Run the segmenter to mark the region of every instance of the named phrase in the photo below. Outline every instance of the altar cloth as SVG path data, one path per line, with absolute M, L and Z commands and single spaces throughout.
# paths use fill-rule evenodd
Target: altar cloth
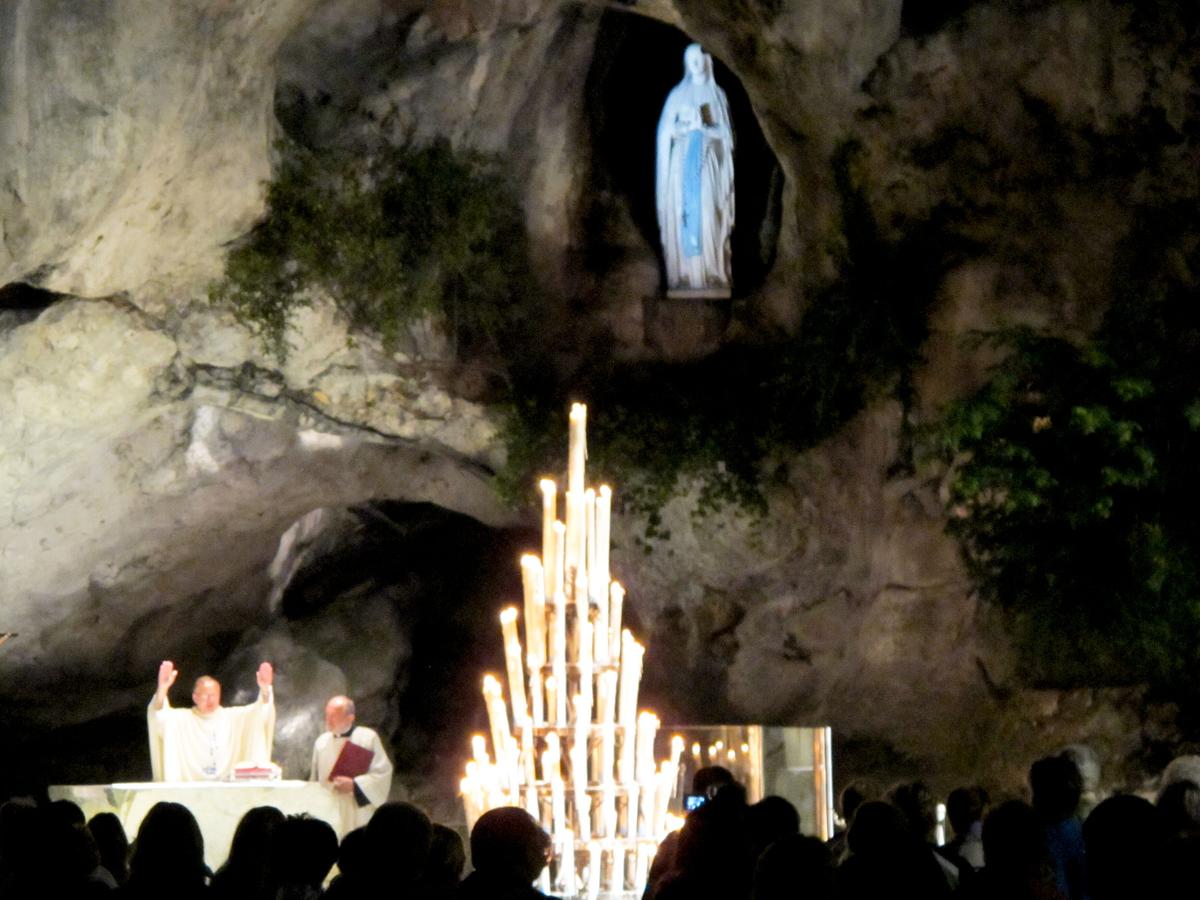
M 177 802 L 187 807 L 197 819 L 204 841 L 206 864 L 214 871 L 226 860 L 236 826 L 247 810 L 259 806 L 274 806 L 286 815 L 304 813 L 329 823 L 342 838 L 336 797 L 329 789 L 315 782 L 292 780 L 269 781 L 172 783 L 168 782 L 120 783 L 105 785 L 63 785 L 49 787 L 50 799 L 69 799 L 81 807 L 88 819 L 100 812 L 114 812 L 120 819 L 131 842 L 148 810 L 158 802 Z

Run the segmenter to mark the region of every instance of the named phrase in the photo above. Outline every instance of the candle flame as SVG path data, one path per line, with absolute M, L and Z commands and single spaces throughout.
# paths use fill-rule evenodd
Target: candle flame
M 736 757 L 737 755 L 735 750 L 731 749 L 728 752 L 727 757 L 730 762 L 736 762 Z
M 585 404 L 579 403 L 573 403 L 569 415 L 570 421 L 575 421 L 586 417 L 586 412 L 587 408 Z
M 539 486 L 543 493 L 547 493 L 556 491 L 556 482 L 547 476 L 539 481 Z
M 509 606 L 500 613 L 500 621 L 502 625 L 510 624 L 516 621 L 518 614 L 517 608 Z
M 698 742 L 694 742 L 692 746 L 692 755 L 696 756 L 700 756 L 701 750 L 701 746 Z
M 601 484 L 599 488 L 599 495 L 602 497 L 608 497 L 612 495 L 612 490 L 610 486 Z
M 500 684 L 495 676 L 489 673 L 485 675 L 482 682 L 483 686 L 483 690 L 485 694 L 500 692 Z

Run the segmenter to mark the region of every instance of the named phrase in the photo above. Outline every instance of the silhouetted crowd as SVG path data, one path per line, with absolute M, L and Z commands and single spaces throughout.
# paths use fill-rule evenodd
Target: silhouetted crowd
M 801 817 L 789 802 L 773 795 L 751 805 L 729 771 L 715 766 L 697 771 L 692 788 L 704 800 L 658 848 L 643 900 L 731 900 L 912 898 L 982 900 L 1124 900 L 1196 897 L 1200 854 L 1200 758 L 1185 758 L 1165 771 L 1156 803 L 1135 795 L 1113 795 L 1097 803 L 1073 755 L 1066 753 L 1036 761 L 1029 771 L 1030 803 L 1013 798 L 993 805 L 981 787 L 957 788 L 946 800 L 951 839 L 941 846 L 934 841 L 937 807 L 922 782 L 899 783 L 878 797 L 860 782 L 849 785 L 839 797 L 845 828 L 827 842 L 801 833 Z M 536 900 L 545 896 L 532 885 L 550 859 L 551 839 L 525 811 L 510 807 L 484 813 L 470 833 L 472 872 L 463 879 L 467 856 L 459 835 L 409 803 L 384 803 L 367 824 L 338 841 L 332 826 L 318 819 L 261 806 L 246 813 L 237 827 L 226 862 L 214 874 L 205 866 L 203 838 L 193 814 L 179 803 L 159 802 L 146 814 L 131 845 L 116 815 L 102 812 L 87 822 L 78 805 L 62 800 L 39 805 L 25 798 L 0 805 L 0 899 L 63 898 L 254 900 L 348 900 L 398 897 L 407 900 Z

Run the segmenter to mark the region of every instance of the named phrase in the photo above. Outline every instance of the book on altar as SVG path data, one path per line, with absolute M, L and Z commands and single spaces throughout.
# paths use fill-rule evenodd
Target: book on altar
M 338 776 L 353 778 L 364 774 L 368 771 L 374 756 L 374 751 L 347 741 L 344 745 L 328 776 L 329 781 Z
M 235 765 L 232 775 L 233 781 L 256 780 L 277 780 L 281 778 L 282 771 L 280 767 L 272 762 L 262 763 L 243 762 Z

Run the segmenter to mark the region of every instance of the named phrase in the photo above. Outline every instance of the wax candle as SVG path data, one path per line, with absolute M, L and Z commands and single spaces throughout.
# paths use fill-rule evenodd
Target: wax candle
M 584 490 L 586 450 L 586 432 L 587 410 L 584 404 L 576 403 L 571 406 L 569 417 L 568 468 L 568 490 L 579 492 Z
M 583 549 L 581 555 L 584 561 L 584 569 L 589 572 L 595 571 L 597 561 L 596 556 L 597 551 L 595 522 L 596 508 L 596 491 L 592 488 L 587 488 L 583 495 L 583 513 L 582 520 L 584 525 L 582 539 Z
M 521 645 L 518 637 L 516 622 L 518 614 L 516 607 L 508 607 L 501 612 L 500 619 L 505 650 L 506 665 L 513 715 L 514 726 L 519 727 L 527 721 L 529 717 L 525 693 L 524 676 Z
M 610 611 L 608 624 L 610 639 L 610 662 L 622 665 L 621 654 L 623 648 L 622 641 L 622 612 L 625 590 L 619 582 L 612 582 L 610 586 Z
M 565 897 L 576 897 L 578 887 L 577 882 L 575 860 L 574 833 L 569 829 L 563 829 L 560 833 L 562 834 L 559 887 Z
M 565 531 L 565 547 L 564 574 L 567 579 L 571 579 L 576 571 L 584 567 L 584 561 L 580 558 L 579 550 L 582 544 L 581 539 L 583 532 L 583 499 L 582 492 L 568 489 L 565 495 L 566 514 Z
M 550 578 L 552 571 L 549 567 L 555 558 L 554 533 L 553 526 L 557 518 L 557 485 L 552 479 L 546 478 L 539 482 L 543 500 L 542 543 L 542 560 L 546 567 L 543 572 L 544 581 L 543 588 L 544 595 L 552 595 L 554 587 Z
M 602 859 L 602 849 L 600 843 L 594 840 L 588 842 L 588 871 L 586 893 L 588 900 L 597 900 L 601 887 Z
M 521 564 L 524 602 L 526 649 L 529 658 L 544 661 L 546 656 L 545 613 L 545 574 L 541 561 L 535 556 L 527 554 L 521 558 Z

